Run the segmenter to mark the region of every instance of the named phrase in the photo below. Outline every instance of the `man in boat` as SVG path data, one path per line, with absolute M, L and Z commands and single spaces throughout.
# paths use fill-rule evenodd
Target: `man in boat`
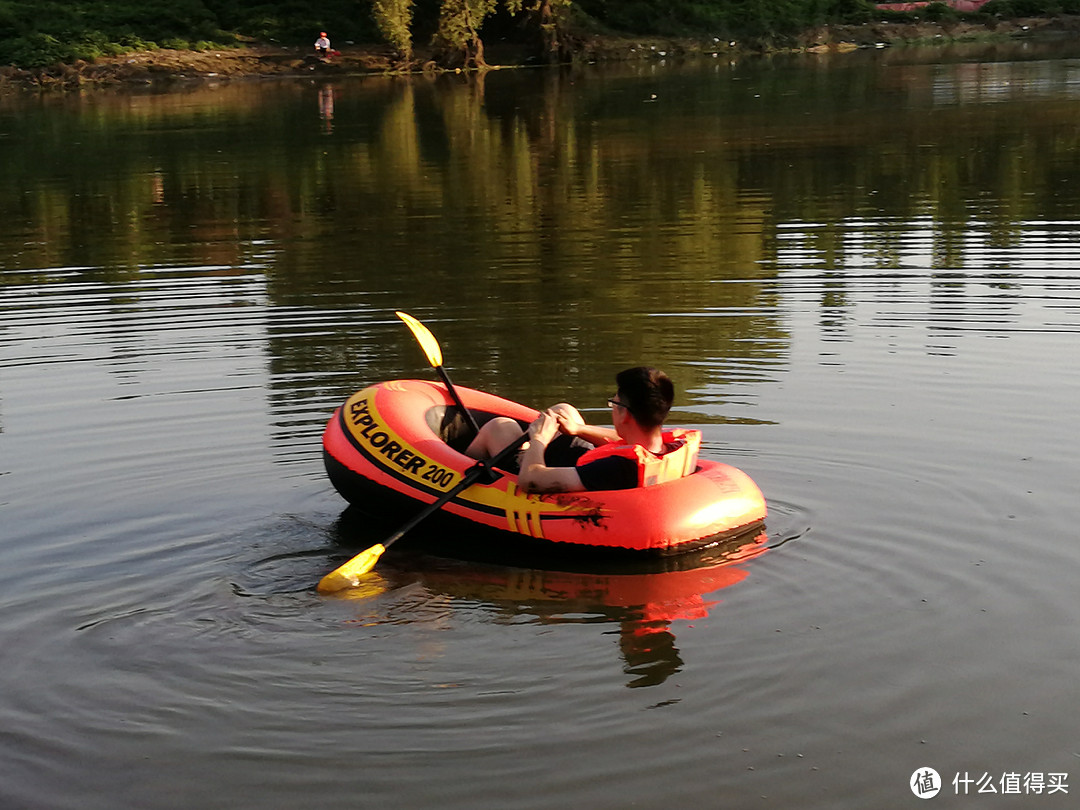
M 528 428 L 529 440 L 518 460 L 519 486 L 532 492 L 572 492 L 586 490 L 628 489 L 675 479 L 693 471 L 700 442 L 699 431 L 663 431 L 663 424 L 674 400 L 674 385 L 666 374 L 652 367 L 633 367 L 616 375 L 617 393 L 607 401 L 611 405 L 613 429 L 586 424 L 574 406 L 562 403 L 543 412 Z M 471 458 L 490 458 L 520 435 L 521 428 L 515 420 L 497 416 L 485 424 L 466 452 Z

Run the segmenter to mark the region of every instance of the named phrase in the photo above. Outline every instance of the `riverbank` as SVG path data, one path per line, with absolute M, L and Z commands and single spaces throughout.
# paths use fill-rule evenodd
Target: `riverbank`
M 160 49 L 34 69 L 0 67 L 0 91 L 47 89 L 61 90 L 100 85 L 147 85 L 260 77 L 336 76 L 391 73 L 402 70 L 391 47 L 380 45 L 344 46 L 329 60 L 320 60 L 306 49 L 253 44 L 240 47 L 197 51 Z M 1024 37 L 1080 35 L 1080 16 L 1064 16 L 991 20 L 983 22 L 882 22 L 859 25 L 831 25 L 808 30 L 784 47 L 766 49 L 776 51 L 843 52 L 862 48 Z M 680 39 L 633 37 L 590 37 L 577 40 L 574 45 L 575 59 L 586 61 L 621 61 L 665 57 L 681 57 L 711 53 L 743 54 L 763 51 L 759 44 L 722 41 L 716 38 Z M 487 47 L 488 62 L 494 66 L 517 66 L 528 63 L 521 51 L 492 44 Z M 420 55 L 410 70 L 436 69 Z

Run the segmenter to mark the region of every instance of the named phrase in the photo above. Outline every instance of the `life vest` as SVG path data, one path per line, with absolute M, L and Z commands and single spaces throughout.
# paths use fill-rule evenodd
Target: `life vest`
M 618 442 L 601 446 L 588 451 L 578 459 L 576 466 L 582 466 L 601 459 L 616 456 L 626 458 L 636 462 L 638 469 L 638 486 L 649 486 L 679 479 L 693 472 L 696 468 L 702 435 L 698 429 L 674 429 L 661 435 L 667 450 L 658 455 L 640 445 Z

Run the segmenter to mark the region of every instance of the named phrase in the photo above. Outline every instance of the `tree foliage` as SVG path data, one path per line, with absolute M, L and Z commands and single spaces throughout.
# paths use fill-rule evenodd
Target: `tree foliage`
M 711 32 L 731 36 L 775 36 L 793 32 L 808 26 L 831 22 L 862 22 L 869 19 L 874 7 L 868 0 L 668 0 L 664 2 L 649 0 L 575 0 L 575 5 L 582 11 L 613 29 L 641 34 L 679 35 L 692 33 Z
M 433 43 L 438 54 L 451 66 L 477 67 L 485 66 L 483 45 L 479 31 L 485 19 L 495 10 L 496 0 L 443 0 L 440 11 L 438 28 Z
M 384 38 L 399 51 L 406 60 L 410 60 L 412 56 L 412 38 L 413 0 L 373 0 L 373 16 L 378 27 Z

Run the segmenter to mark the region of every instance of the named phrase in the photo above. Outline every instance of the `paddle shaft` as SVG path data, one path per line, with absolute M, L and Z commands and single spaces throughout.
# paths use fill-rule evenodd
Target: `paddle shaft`
M 467 470 L 462 480 L 406 523 L 393 534 L 381 543 L 384 548 L 388 547 L 402 537 L 420 523 L 478 480 L 484 474 L 491 473 L 494 465 L 501 461 L 508 455 L 518 449 L 528 436 L 526 431 L 491 458 L 480 461 Z
M 453 400 L 476 435 L 480 433 L 480 428 L 471 412 L 465 406 L 458 392 L 452 383 L 445 369 L 440 365 L 434 367 L 437 372 L 444 383 Z

